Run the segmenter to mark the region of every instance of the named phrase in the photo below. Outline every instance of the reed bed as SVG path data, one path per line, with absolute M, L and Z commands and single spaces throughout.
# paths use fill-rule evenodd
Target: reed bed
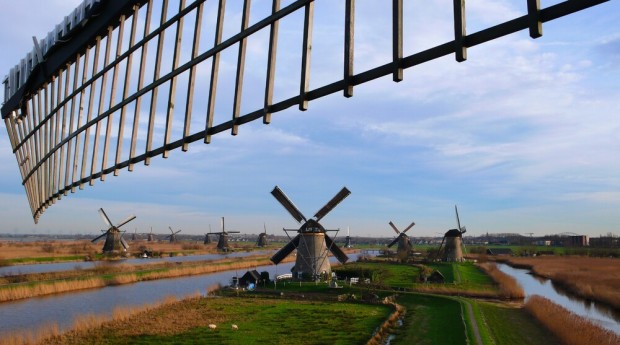
M 613 332 L 605 329 L 584 319 L 564 308 L 540 296 L 534 295 L 528 299 L 525 305 L 526 310 L 555 335 L 565 344 L 570 345 L 590 345 L 594 344 L 601 345 L 615 345 L 620 344 L 620 336 Z
M 395 309 L 393 313 L 391 313 L 387 320 L 385 320 L 365 345 L 380 345 L 384 344 L 386 339 L 390 333 L 397 325 L 398 320 L 402 318 L 407 310 L 403 306 L 396 303 L 391 300 L 387 304 L 392 305 Z
M 512 258 L 506 261 L 512 266 L 531 269 L 534 274 L 551 280 L 566 290 L 572 293 L 590 300 L 601 302 L 620 310 L 620 275 L 620 260 L 615 258 L 568 257 L 540 257 L 536 258 Z
M 82 332 L 87 332 L 102 325 L 107 322 L 114 321 L 126 321 L 137 315 L 151 311 L 158 308 L 170 305 L 179 301 L 175 296 L 169 296 L 159 301 L 141 306 L 119 307 L 114 308 L 111 316 L 91 314 L 86 314 L 76 318 L 71 328 L 61 333 L 57 324 L 51 324 L 32 331 L 24 331 L 7 334 L 3 334 L 0 338 L 0 345 L 14 345 L 37 344 L 63 343 L 63 338 Z M 199 298 L 201 293 L 197 292 L 193 295 L 187 296 L 186 299 Z M 207 288 L 211 290 L 218 289 L 218 285 Z
M 106 282 L 100 278 L 88 278 L 90 279 L 85 279 L 66 281 L 59 281 L 48 283 L 44 283 L 32 285 L 26 285 L 16 286 L 8 288 L 0 289 L 0 302 L 4 302 L 40 296 L 79 290 L 103 287 L 106 286 Z
M 486 273 L 498 284 L 500 291 L 500 296 L 511 299 L 522 299 L 525 297 L 525 293 L 523 289 L 515 279 L 504 273 L 500 271 L 494 263 L 482 263 L 478 265 L 482 270 Z

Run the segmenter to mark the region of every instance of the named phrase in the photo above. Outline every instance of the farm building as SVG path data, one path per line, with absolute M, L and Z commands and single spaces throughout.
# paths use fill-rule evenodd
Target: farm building
M 247 271 L 243 276 L 239 278 L 239 286 L 246 287 L 251 284 L 257 285 L 262 281 L 261 279 L 261 275 L 255 270 L 250 270 L 252 271 Z
M 498 255 L 513 255 L 513 253 L 511 249 L 509 248 L 489 248 L 486 250 L 486 254 L 489 255 L 497 256 Z

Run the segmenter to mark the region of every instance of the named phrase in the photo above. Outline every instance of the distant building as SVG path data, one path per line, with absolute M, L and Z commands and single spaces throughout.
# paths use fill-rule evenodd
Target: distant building
M 551 246 L 551 241 L 549 240 L 537 240 L 539 241 L 534 241 L 532 244 L 536 246 Z
M 616 248 L 620 247 L 620 239 L 619 237 L 609 236 L 602 236 L 600 237 L 593 237 L 589 239 L 589 243 L 590 247 L 605 248 Z
M 569 247 L 581 247 L 588 246 L 589 241 L 588 240 L 588 236 L 584 235 L 578 235 L 576 236 L 568 236 L 564 241 L 564 246 Z

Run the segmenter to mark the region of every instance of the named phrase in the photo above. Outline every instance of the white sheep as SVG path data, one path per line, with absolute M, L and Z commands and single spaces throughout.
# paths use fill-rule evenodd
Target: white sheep
M 208 325 L 209 329 L 214 330 L 218 327 L 214 324 L 210 324 Z
M 234 331 L 238 330 L 238 326 L 236 324 L 232 324 L 232 327 L 231 327 L 233 331 Z

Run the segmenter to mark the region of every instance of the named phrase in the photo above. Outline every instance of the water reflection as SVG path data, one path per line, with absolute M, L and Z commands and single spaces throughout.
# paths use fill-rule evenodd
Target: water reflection
M 84 314 L 111 315 L 114 308 L 121 306 L 139 306 L 156 302 L 168 296 L 185 297 L 197 292 L 204 293 L 207 287 L 216 284 L 228 285 L 234 275 L 240 276 L 245 273 L 246 269 L 220 272 L 214 274 L 148 281 L 125 285 L 113 286 L 97 289 L 27 299 L 20 301 L 0 303 L 0 338 L 2 333 L 23 330 L 35 330 L 53 322 L 58 324 L 60 330 L 64 330 L 72 326 L 76 318 Z M 268 271 L 271 279 L 277 275 L 290 272 L 294 262 L 277 265 L 260 266 L 255 268 L 258 272 Z M 348 254 L 351 263 L 357 260 L 358 254 Z M 332 257 L 329 261 L 334 262 Z
M 566 292 L 549 280 L 533 276 L 527 269 L 517 269 L 505 264 L 497 264 L 500 270 L 516 279 L 523 288 L 527 298 L 532 295 L 538 295 L 546 298 L 578 315 L 590 320 L 595 323 L 620 335 L 620 312 L 603 304 L 581 298 Z

